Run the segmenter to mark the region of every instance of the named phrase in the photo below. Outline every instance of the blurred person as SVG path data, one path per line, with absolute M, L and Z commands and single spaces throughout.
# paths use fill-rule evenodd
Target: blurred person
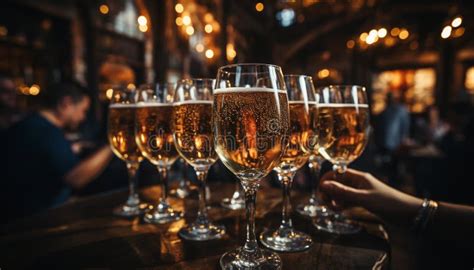
M 0 132 L 4 131 L 14 123 L 18 121 L 20 117 L 20 114 L 17 109 L 17 96 L 16 92 L 15 85 L 12 79 L 6 75 L 0 74 Z
M 472 259 L 474 235 L 471 230 L 474 226 L 474 206 L 433 201 L 419 198 L 402 192 L 387 185 L 370 174 L 352 169 L 348 169 L 346 173 L 337 180 L 334 172 L 328 172 L 321 179 L 320 189 L 325 200 L 338 209 L 354 206 L 361 206 L 381 218 L 386 222 L 404 229 L 410 229 L 418 235 L 427 246 L 423 246 L 421 251 L 424 255 L 428 254 L 429 258 L 421 263 L 426 267 L 426 263 L 433 263 L 436 269 L 443 269 L 447 266 L 463 266 L 468 266 L 472 268 Z
M 386 171 L 389 181 L 393 185 L 401 184 L 396 182 L 398 169 L 398 164 L 396 156 L 396 152 L 403 144 L 407 144 L 409 140 L 410 122 L 410 116 L 406 107 L 402 104 L 399 101 L 393 94 L 389 92 L 386 97 L 386 108 L 375 119 L 375 128 L 374 132 L 375 138 L 375 142 L 378 148 L 379 156 L 379 161 L 382 165 L 382 169 Z
M 8 154 L 4 155 L 2 165 L 6 177 L 2 177 L 0 189 L 2 193 L 3 218 L 13 218 L 31 214 L 61 204 L 67 200 L 72 189 L 80 189 L 92 181 L 106 167 L 112 156 L 109 146 L 104 146 L 81 161 L 73 152 L 70 142 L 65 138 L 64 129 L 75 130 L 85 118 L 90 105 L 90 100 L 84 88 L 73 81 L 52 86 L 46 94 L 42 109 L 26 117 L 6 131 L 5 138 L 2 142 Z

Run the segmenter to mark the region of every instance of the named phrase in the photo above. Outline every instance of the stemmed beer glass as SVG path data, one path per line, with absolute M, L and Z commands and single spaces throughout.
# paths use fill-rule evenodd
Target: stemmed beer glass
M 285 136 L 288 132 L 289 122 L 289 111 L 288 100 L 283 75 L 280 67 L 266 64 L 235 64 L 219 68 L 216 83 L 216 89 L 214 93 L 213 116 L 213 123 L 216 152 L 223 163 L 232 173 L 238 177 L 244 189 L 247 221 L 247 231 L 245 245 L 239 249 L 225 253 L 220 260 L 220 266 L 224 269 L 247 269 L 251 268 L 272 269 L 281 269 L 281 259 L 276 253 L 259 248 L 255 233 L 255 212 L 256 194 L 261 179 L 267 175 L 278 164 L 285 149 Z
M 285 75 L 285 81 L 289 100 L 290 118 L 290 130 L 288 140 L 288 145 L 282 157 L 279 165 L 274 168 L 283 187 L 283 201 L 282 218 L 280 226 L 275 230 L 265 230 L 260 236 L 260 240 L 262 244 L 271 249 L 279 251 L 300 251 L 309 248 L 312 244 L 312 237 L 293 228 L 291 217 L 291 212 L 290 191 L 293 179 L 297 171 L 307 162 L 316 138 L 313 136 L 316 130 L 313 119 L 317 117 L 317 102 L 315 90 L 311 77 L 303 75 Z
M 362 154 L 368 141 L 370 128 L 369 121 L 369 110 L 366 89 L 363 87 L 355 85 L 336 85 L 318 89 L 320 100 L 318 107 L 318 111 L 319 125 L 321 130 L 319 137 L 319 151 L 324 158 L 332 163 L 337 180 L 341 178 L 347 169 L 348 165 Z M 316 217 L 314 224 L 319 229 L 338 234 L 349 234 L 358 232 L 361 228 L 338 213 L 330 214 L 326 217 Z
M 207 175 L 210 168 L 217 160 L 213 142 L 214 138 L 212 126 L 212 120 L 213 92 L 215 81 L 214 79 L 185 79 L 178 82 L 175 92 L 174 99 L 173 121 L 174 127 L 174 141 L 179 154 L 195 169 L 197 177 L 200 183 L 199 192 L 199 209 L 197 219 L 192 223 L 183 228 L 179 231 L 179 235 L 184 239 L 198 241 L 202 241 L 221 238 L 225 234 L 225 230 L 224 226 L 211 223 L 208 218 L 206 204 L 206 185 Z
M 141 204 L 139 196 L 136 190 L 137 186 L 137 179 L 136 175 L 140 163 L 143 159 L 135 141 L 135 123 L 136 101 L 136 91 L 133 89 L 128 89 L 124 87 L 114 87 L 112 96 L 109 107 L 108 118 L 108 138 L 111 148 L 115 155 L 126 163 L 129 176 L 129 195 L 126 203 L 114 209 L 114 214 L 125 217 L 131 217 L 139 215 L 148 206 L 145 204 Z
M 161 177 L 161 196 L 157 205 L 151 210 L 145 214 L 144 221 L 148 223 L 154 223 L 161 224 L 180 219 L 182 217 L 182 213 L 173 209 L 167 201 L 168 187 L 168 173 L 172 165 L 176 161 L 178 154 L 174 145 L 171 127 L 172 123 L 170 116 L 173 110 L 173 95 L 174 89 L 172 84 L 166 84 L 146 85 L 142 85 L 137 91 L 136 126 L 135 134 L 136 142 L 143 156 L 156 166 Z

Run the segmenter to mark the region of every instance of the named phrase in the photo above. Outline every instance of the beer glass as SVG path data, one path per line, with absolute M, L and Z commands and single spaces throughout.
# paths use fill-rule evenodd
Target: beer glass
M 314 120 L 317 116 L 317 102 L 313 83 L 311 77 L 303 75 L 284 75 L 288 95 L 290 115 L 290 131 L 287 139 L 288 143 L 287 147 L 278 166 L 274 168 L 283 187 L 283 198 L 282 219 L 279 228 L 272 230 L 266 229 L 260 236 L 260 241 L 267 247 L 274 250 L 292 252 L 308 249 L 312 244 L 312 237 L 293 228 L 291 217 L 291 210 L 290 191 L 293 179 L 297 171 L 307 162 L 312 149 L 315 144 L 314 129 Z
M 245 194 L 245 199 L 247 223 L 247 231 L 245 245 L 239 249 L 225 253 L 220 260 L 220 266 L 224 269 L 281 269 L 281 260 L 278 254 L 258 247 L 255 232 L 255 214 L 256 194 L 261 179 L 267 175 L 278 164 L 285 149 L 285 136 L 288 132 L 289 122 L 289 113 L 288 100 L 283 75 L 280 67 L 266 64 L 236 64 L 222 67 L 218 70 L 213 108 L 215 144 L 217 154 L 225 166 L 235 175 L 239 178 Z
M 172 123 L 171 116 L 173 109 L 173 93 L 174 89 L 172 84 L 157 84 L 153 85 L 141 85 L 137 91 L 136 125 L 135 136 L 137 145 L 143 156 L 156 166 L 161 178 L 161 194 L 158 204 L 144 215 L 144 222 L 151 223 L 161 224 L 170 222 L 182 218 L 182 213 L 173 209 L 167 201 L 168 187 L 168 173 L 172 165 L 179 156 L 174 145 L 172 131 L 171 127 Z
M 336 174 L 336 180 L 340 180 L 347 169 L 348 165 L 362 154 L 368 141 L 369 132 L 370 128 L 369 123 L 369 109 L 367 96 L 365 88 L 357 85 L 336 85 L 319 89 L 320 101 L 318 107 L 319 124 L 320 128 L 319 139 L 319 151 L 322 156 L 333 164 L 333 169 Z M 325 217 L 315 218 L 314 225 L 319 229 L 338 234 L 351 234 L 359 231 L 361 227 L 337 213 Z
M 212 105 L 213 92 L 215 79 L 186 79 L 178 82 L 175 92 L 174 99 L 173 121 L 174 127 L 174 141 L 177 149 L 181 157 L 194 168 L 200 185 L 199 190 L 199 209 L 197 219 L 192 223 L 180 229 L 179 234 L 183 239 L 198 241 L 202 241 L 221 238 L 225 234 L 225 230 L 224 226 L 211 223 L 208 218 L 206 203 L 206 185 L 207 175 L 210 168 L 217 160 L 217 156 L 215 152 L 213 143 L 214 137 L 212 127 Z
M 143 159 L 135 141 L 135 122 L 136 100 L 136 91 L 122 87 L 114 87 L 112 96 L 109 107 L 108 118 L 108 137 L 109 143 L 114 154 L 119 158 L 125 162 L 128 170 L 129 178 L 129 195 L 127 201 L 122 205 L 114 209 L 114 214 L 125 217 L 131 217 L 139 215 L 146 207 L 146 204 L 141 204 L 138 194 L 136 190 L 137 186 L 137 179 L 136 175 L 140 163 Z

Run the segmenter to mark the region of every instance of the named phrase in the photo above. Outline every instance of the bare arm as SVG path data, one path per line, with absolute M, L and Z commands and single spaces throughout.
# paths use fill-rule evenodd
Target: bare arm
M 69 185 L 75 189 L 79 189 L 83 187 L 89 183 L 102 172 L 110 160 L 112 156 L 112 152 L 108 146 L 104 146 L 96 152 L 78 164 L 65 176 L 65 180 Z

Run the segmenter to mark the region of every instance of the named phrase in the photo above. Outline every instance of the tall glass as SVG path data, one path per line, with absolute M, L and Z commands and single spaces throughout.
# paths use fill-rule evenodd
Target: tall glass
M 293 228 L 291 217 L 291 210 L 290 191 L 293 179 L 296 173 L 307 161 L 312 150 L 311 143 L 313 132 L 310 118 L 313 112 L 317 113 L 317 107 L 314 86 L 311 77 L 303 75 L 284 75 L 288 95 L 290 114 L 290 130 L 288 140 L 288 145 L 282 157 L 279 165 L 274 168 L 283 187 L 283 198 L 282 219 L 279 228 L 272 230 L 266 229 L 260 236 L 261 243 L 271 249 L 279 251 L 287 251 L 292 252 L 304 250 L 308 248 L 312 245 L 312 237 Z
M 174 139 L 176 147 L 180 155 L 195 169 L 197 177 L 200 183 L 199 192 L 199 209 L 197 219 L 192 223 L 180 229 L 179 234 L 183 239 L 198 241 L 202 241 L 221 238 L 225 234 L 225 230 L 224 226 L 214 224 L 209 221 L 206 206 L 206 185 L 207 175 L 211 165 L 215 163 L 217 159 L 213 143 L 214 137 L 212 127 L 212 106 L 213 92 L 215 81 L 214 79 L 186 79 L 178 82 L 175 92 L 174 99 L 173 121 L 174 125 Z
M 109 107 L 108 118 L 108 138 L 111 148 L 115 155 L 126 163 L 129 176 L 129 195 L 126 203 L 114 209 L 114 214 L 125 217 L 131 217 L 139 215 L 146 208 L 146 204 L 141 204 L 139 196 L 136 190 L 137 186 L 137 178 L 136 176 L 139 164 L 143 159 L 135 141 L 135 122 L 136 100 L 136 91 L 122 87 L 114 87 L 112 97 Z
M 219 68 L 217 77 L 213 111 L 216 152 L 223 163 L 232 173 L 238 177 L 245 192 L 245 198 L 247 222 L 247 231 L 245 245 L 239 249 L 225 253 L 220 260 L 220 264 L 223 269 L 281 269 L 281 259 L 276 253 L 259 248 L 255 233 L 255 212 L 256 194 L 261 179 L 267 175 L 279 163 L 286 146 L 285 139 L 289 126 L 289 108 L 285 84 L 281 68 L 275 65 L 259 64 L 236 64 Z
M 161 224 L 170 222 L 182 218 L 182 213 L 173 209 L 167 201 L 168 187 L 167 177 L 171 167 L 178 157 L 173 141 L 172 128 L 171 130 L 172 121 L 170 116 L 173 110 L 173 95 L 174 89 L 172 84 L 158 84 L 154 85 L 141 85 L 137 93 L 136 125 L 135 136 L 136 142 L 143 156 L 156 166 L 161 177 L 161 194 L 158 204 L 152 209 L 144 215 L 144 222 L 151 223 Z
M 320 127 L 321 131 L 319 137 L 319 151 L 324 158 L 333 164 L 333 170 L 335 171 L 337 180 L 341 178 L 347 169 L 348 165 L 362 154 L 368 141 L 370 127 L 369 124 L 369 109 L 366 91 L 364 87 L 353 85 L 347 85 L 345 86 L 337 85 L 322 88 L 318 90 L 321 98 L 318 108 Z M 338 234 L 349 234 L 358 232 L 360 227 L 338 213 L 333 214 L 325 218 L 315 218 L 315 224 L 319 229 Z

